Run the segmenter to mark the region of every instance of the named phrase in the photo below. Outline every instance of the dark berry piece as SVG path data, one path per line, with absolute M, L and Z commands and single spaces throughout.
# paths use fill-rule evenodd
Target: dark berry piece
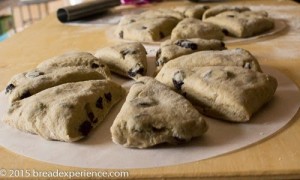
M 122 40 L 124 36 L 124 32 L 122 31 L 119 32 L 119 36 Z
M 131 18 L 130 23 L 136 22 L 136 20 L 132 19 Z
M 91 68 L 95 69 L 99 67 L 99 65 L 95 63 L 92 63 Z
M 223 34 L 225 35 L 229 35 L 229 33 L 226 29 L 222 29 Z
M 227 17 L 232 18 L 236 17 L 233 15 L 227 15 Z
M 94 120 L 94 114 L 91 112 L 89 112 L 88 115 L 89 120 L 92 121 Z
M 181 71 L 177 71 L 174 75 L 172 79 L 172 81 L 174 86 L 177 90 L 181 90 L 183 83 L 184 85 L 183 79 L 184 81 L 184 73 Z
M 6 87 L 5 94 L 12 92 L 12 91 L 15 87 L 15 85 L 11 84 L 10 84 Z
M 20 97 L 20 99 L 24 99 L 31 96 L 31 94 L 28 90 L 24 92 Z
M 142 25 L 142 29 L 147 29 L 147 27 L 143 26 Z
M 198 46 L 197 44 L 187 40 L 180 40 L 176 42 L 175 45 L 185 48 L 188 48 L 193 50 L 197 50 Z
M 144 69 L 140 64 L 136 64 L 135 67 L 131 68 L 128 72 L 128 76 L 133 77 L 134 77 L 138 74 L 143 74 L 144 73 Z
M 222 40 L 221 42 L 221 46 L 224 48 L 226 48 L 225 44 Z
M 96 118 L 91 122 L 93 123 L 97 123 L 98 122 L 98 118 Z
M 87 136 L 90 132 L 92 129 L 93 128 L 91 123 L 89 121 L 84 121 L 81 125 L 80 124 L 79 131 L 83 136 Z
M 159 32 L 160 39 L 163 39 L 165 36 L 163 32 Z
M 96 107 L 102 109 L 103 109 L 103 98 L 101 97 L 99 97 L 96 103 Z
M 105 99 L 108 101 L 106 102 L 110 102 L 112 100 L 112 96 L 110 92 L 108 93 L 104 93 Z

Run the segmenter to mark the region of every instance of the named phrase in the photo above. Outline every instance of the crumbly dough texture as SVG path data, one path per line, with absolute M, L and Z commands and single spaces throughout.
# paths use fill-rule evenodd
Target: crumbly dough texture
M 129 16 L 128 18 L 123 18 L 121 22 L 119 24 L 116 31 L 116 36 L 122 39 L 138 41 L 143 42 L 151 42 L 158 41 L 170 35 L 173 28 L 175 27 L 179 20 L 175 18 L 171 17 L 161 17 L 143 18 L 130 21 L 130 20 Z
M 120 75 L 127 77 L 134 78 L 134 79 L 139 77 L 143 75 L 147 72 L 147 64 L 146 51 L 144 47 L 141 43 L 125 43 L 117 45 L 116 45 L 98 50 L 95 55 L 98 58 L 104 63 L 108 65 L 111 70 L 112 71 Z
M 204 13 L 208 8 L 209 10 L 209 6 L 205 5 L 190 5 L 186 6 L 181 6 L 174 9 L 174 10 L 182 13 L 185 17 L 190 18 L 202 19 L 202 17 Z
M 233 11 L 240 12 L 250 11 L 251 10 L 247 7 L 239 6 L 221 5 L 217 5 L 219 6 L 215 6 L 211 8 L 204 12 L 202 20 L 203 19 L 205 19 L 210 17 L 215 16 L 223 12 L 229 11 Z
M 184 97 L 176 93 L 166 86 L 152 78 L 148 77 L 141 77 L 131 88 L 124 104 L 121 110 L 117 116 L 111 128 L 112 138 L 113 142 L 120 144 L 126 147 L 137 148 L 145 148 L 164 143 L 169 143 L 174 144 L 191 140 L 191 138 L 200 136 L 205 133 L 208 127 L 205 121 L 205 117 L 200 114 Z
M 264 11 L 257 11 L 259 12 L 249 11 L 240 12 L 232 11 L 227 11 L 206 19 L 203 21 L 212 23 L 222 28 L 224 33 L 230 36 L 241 38 L 251 37 L 255 35 L 263 33 L 273 28 L 274 27 L 274 23 L 272 19 L 268 17 L 268 14 Z
M 78 67 L 66 67 L 58 68 L 55 70 L 49 72 L 49 71 L 44 72 L 38 69 L 36 69 L 23 73 L 18 74 L 14 76 L 7 87 L 11 86 L 15 87 L 12 89 L 7 89 L 6 93 L 9 97 L 9 102 L 11 103 L 31 96 L 44 90 L 58 85 L 72 82 L 76 82 L 89 80 L 106 79 L 106 75 L 92 68 L 82 67 Z
M 172 40 L 177 39 L 187 39 L 194 38 L 211 39 L 215 39 L 222 40 L 224 36 L 222 30 L 219 26 L 206 22 L 204 22 L 198 19 L 192 18 L 185 18 L 185 19 L 179 22 L 176 27 L 172 30 L 171 37 Z
M 198 38 L 195 38 L 191 39 L 186 39 L 172 40 L 168 40 L 164 42 L 160 45 L 160 49 L 157 51 L 156 56 L 156 61 L 157 69 L 160 70 L 164 64 L 165 64 L 171 60 L 181 56 L 191 54 L 199 51 L 210 50 L 222 50 L 226 49 L 225 45 L 222 41 L 218 40 L 207 40 Z
M 52 71 L 58 69 L 56 68 L 65 67 L 79 66 L 81 67 L 86 66 L 84 67 L 92 68 L 98 71 L 109 79 L 110 77 L 110 71 L 107 65 L 103 64 L 100 60 L 95 57 L 90 53 L 84 52 L 69 52 L 71 53 L 66 53 L 62 55 L 51 58 L 45 61 L 44 61 L 37 66 L 37 70 L 38 69 L 44 72 L 47 71 Z
M 4 118 L 4 122 L 22 131 L 40 135 L 42 137 L 49 140 L 56 140 L 69 142 L 76 141 L 88 135 L 92 129 L 96 127 L 102 121 L 114 104 L 116 104 L 124 95 L 124 91 L 121 86 L 116 84 L 109 80 L 89 80 L 91 81 L 86 81 L 64 84 L 47 89 L 33 96 L 13 103 L 9 109 L 8 113 Z
M 254 56 L 249 52 L 246 50 L 238 48 L 234 49 L 218 51 L 201 51 L 197 52 L 187 55 L 181 56 L 172 60 L 165 64 L 161 70 L 160 74 L 164 72 L 164 69 L 172 68 L 174 67 L 191 69 L 195 67 L 214 66 L 238 66 L 243 68 L 261 72 L 261 69 L 258 62 Z
M 265 104 L 271 100 L 277 88 L 277 82 L 275 78 L 257 71 L 255 71 L 235 66 L 207 66 L 205 67 L 196 67 L 191 69 L 187 68 L 178 68 L 174 67 L 170 68 L 163 68 L 156 78 L 157 80 L 182 93 L 194 104 L 198 106 L 199 110 L 205 115 L 230 121 L 235 122 L 244 122 L 250 120 L 251 116 L 261 108 Z

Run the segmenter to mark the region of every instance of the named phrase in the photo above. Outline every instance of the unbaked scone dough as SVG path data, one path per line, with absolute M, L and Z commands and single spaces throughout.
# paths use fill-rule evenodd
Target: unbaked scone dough
M 203 19 L 204 19 L 208 18 L 212 16 L 215 16 L 223 12 L 227 11 L 231 11 L 242 12 L 249 11 L 251 10 L 247 7 L 239 6 L 223 5 L 220 5 L 213 7 L 204 12 L 202 20 Z
M 146 18 L 144 19 L 151 18 L 149 19 L 159 18 L 164 17 L 162 18 L 171 17 L 178 19 L 176 20 L 181 20 L 185 18 L 184 14 L 178 11 L 177 11 L 170 9 L 158 9 L 156 10 L 149 10 L 144 12 L 139 15 L 141 17 Z
M 242 38 L 251 37 L 255 35 L 263 33 L 273 28 L 274 27 L 274 23 L 272 19 L 268 17 L 268 14 L 264 11 L 260 11 L 256 12 L 252 11 L 239 12 L 233 11 L 227 11 L 206 19 L 203 21 L 212 23 L 222 28 L 223 33 L 227 35 Z
M 126 19 L 125 17 L 123 21 L 122 20 L 119 24 L 116 31 L 116 36 L 122 39 L 138 41 L 143 42 L 149 42 L 158 41 L 170 35 L 173 28 L 175 27 L 179 20 L 175 18 L 171 17 L 159 17 L 155 18 L 137 19 L 130 22 L 130 18 Z
M 180 21 L 172 31 L 171 35 L 171 39 L 187 39 L 194 38 L 211 39 L 215 39 L 222 40 L 224 36 L 222 30 L 219 26 L 206 22 L 204 22 L 198 19 L 192 18 L 185 18 L 184 20 Z
M 108 47 L 101 49 L 98 50 L 95 55 L 98 58 L 103 62 L 108 65 L 111 70 L 112 71 L 120 75 L 127 77 L 133 78 L 135 79 L 142 75 L 146 75 L 145 74 L 147 70 L 146 51 L 144 47 L 141 43 L 122 43 L 124 44 L 113 45 L 115 46 Z
M 175 68 L 177 67 L 167 68 L 164 67 L 155 79 L 177 90 L 181 93 L 194 104 L 198 106 L 202 113 L 209 116 L 235 122 L 244 122 L 250 120 L 251 116 L 258 111 L 261 107 L 272 99 L 277 87 L 277 82 L 275 78 L 263 73 L 235 66 L 212 66 L 189 68 Z
M 69 142 L 76 141 L 88 135 L 92 129 L 96 127 L 99 123 L 103 121 L 105 117 L 113 106 L 115 104 L 124 96 L 124 91 L 121 86 L 114 83 L 108 80 L 89 80 L 91 81 L 86 81 L 64 84 L 47 89 L 35 95 L 25 99 L 17 101 L 12 104 L 3 120 L 9 125 L 22 131 L 40 135 L 41 136 L 46 139 L 64 141 Z
M 190 5 L 186 6 L 183 6 L 175 8 L 174 10 L 182 13 L 185 17 L 190 18 L 202 19 L 202 17 L 204 13 L 208 8 L 209 10 L 209 6 L 205 5 Z
M 113 142 L 120 144 L 126 147 L 137 148 L 145 148 L 164 143 L 169 143 L 173 144 L 181 142 L 190 141 L 191 138 L 200 136 L 207 131 L 207 127 L 205 117 L 200 114 L 184 97 L 176 93 L 166 86 L 152 78 L 148 77 L 141 77 L 131 88 L 124 104 L 121 110 L 117 116 L 111 128 L 111 131 Z
M 74 66 L 72 67 L 62 67 L 55 70 L 48 72 L 47 70 L 46 72 L 36 69 L 23 73 L 18 74 L 13 77 L 8 84 L 5 94 L 9 95 L 9 102 L 11 103 L 15 101 L 27 98 L 40 92 L 46 89 L 59 85 L 67 83 L 91 80 L 98 80 L 106 78 L 106 74 L 104 74 L 91 68 L 87 67 Z
M 186 55 L 176 58 L 164 65 L 162 69 L 161 71 L 165 71 L 163 69 L 172 68 L 172 67 L 183 68 L 191 69 L 195 67 L 212 66 L 238 66 L 243 68 L 261 72 L 261 69 L 258 62 L 254 56 L 249 52 L 246 50 L 238 48 L 234 49 L 218 51 L 201 51 Z
M 47 71 L 47 72 L 55 70 L 58 68 L 63 67 L 70 67 L 75 66 L 86 67 L 94 69 L 98 71 L 106 76 L 106 78 L 110 78 L 110 71 L 106 64 L 101 63 L 96 57 L 94 57 L 91 53 L 85 52 L 69 52 L 71 53 L 66 53 L 62 55 L 51 58 L 45 61 L 44 61 L 37 66 L 37 70 L 38 69 L 44 72 Z
M 186 39 L 172 40 L 168 40 L 162 43 L 161 42 L 160 49 L 157 51 L 156 56 L 156 61 L 157 69 L 159 70 L 166 63 L 171 60 L 180 56 L 190 54 L 198 51 L 211 50 L 222 50 L 226 49 L 225 45 L 222 41 L 218 40 L 209 40 L 197 38 L 193 38 L 195 39 Z

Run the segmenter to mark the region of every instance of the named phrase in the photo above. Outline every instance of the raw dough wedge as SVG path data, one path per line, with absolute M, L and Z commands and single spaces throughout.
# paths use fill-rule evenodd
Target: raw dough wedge
M 95 55 L 98 58 L 103 62 L 108 65 L 111 70 L 112 71 L 120 75 L 127 77 L 134 78 L 134 79 L 146 74 L 147 68 L 147 64 L 146 51 L 144 47 L 141 43 L 124 43 L 122 44 L 116 45 L 98 50 Z
M 198 19 L 192 18 L 185 18 L 185 19 L 179 22 L 176 27 L 172 30 L 171 37 L 172 40 L 177 39 L 187 39 L 194 38 L 211 39 L 215 39 L 222 40 L 224 36 L 222 30 L 219 26 L 206 22 L 204 22 Z
M 171 60 L 180 56 L 191 54 L 198 51 L 211 50 L 222 50 L 226 49 L 225 45 L 222 41 L 218 40 L 208 40 L 197 38 L 193 38 L 195 39 L 188 39 L 172 40 L 168 40 L 164 42 L 160 45 L 160 49 L 157 51 L 156 56 L 156 61 L 157 69 L 159 70 L 165 64 Z
M 250 11 L 251 10 L 247 7 L 239 6 L 220 5 L 213 7 L 204 12 L 202 20 L 203 19 L 205 19 L 210 17 L 215 16 L 223 12 L 229 11 L 233 11 L 240 12 Z
M 208 127 L 206 124 L 205 119 L 184 97 L 176 93 L 166 86 L 152 78 L 148 77 L 141 77 L 132 87 L 120 112 L 117 116 L 111 128 L 113 142 L 120 144 L 126 147 L 135 148 L 145 148 L 157 145 L 163 143 L 168 143 L 175 144 L 181 142 L 189 141 L 194 137 L 198 137 L 205 133 Z
M 84 52 L 70 52 L 72 53 L 67 53 L 62 55 L 51 58 L 41 63 L 36 68 L 44 72 L 48 71 L 47 72 L 55 70 L 58 68 L 63 67 L 70 67 L 77 66 L 90 68 L 94 69 L 98 71 L 102 74 L 105 75 L 106 78 L 110 78 L 110 71 L 108 67 L 90 53 Z
M 187 6 L 183 6 L 175 8 L 174 10 L 182 13 L 185 17 L 190 18 L 202 19 L 202 17 L 204 13 L 208 8 L 209 10 L 209 6 L 203 5 L 191 5 Z
M 268 14 L 264 11 L 260 11 L 256 12 L 252 11 L 239 12 L 233 11 L 227 11 L 206 19 L 203 21 L 208 22 L 214 24 L 222 28 L 224 34 L 240 38 L 252 37 L 252 36 L 263 33 L 273 28 L 274 27 L 274 23 L 272 19 L 268 17 Z
M 164 65 L 161 71 L 164 71 L 164 69 L 173 68 L 173 67 L 180 68 L 184 68 L 191 69 L 195 67 L 212 66 L 236 66 L 243 67 L 243 68 L 261 72 L 261 69 L 256 59 L 251 53 L 246 50 L 238 48 L 234 49 L 218 51 L 201 51 L 186 55 L 176 58 L 171 61 L 170 61 Z
M 92 129 L 96 127 L 99 123 L 103 121 L 105 117 L 113 106 L 124 96 L 124 91 L 121 86 L 114 83 L 108 80 L 93 80 L 87 81 L 73 83 L 69 83 L 50 88 L 30 97 L 13 103 L 9 109 L 6 116 L 4 117 L 4 121 L 11 126 L 25 132 L 37 134 L 48 140 L 56 140 L 69 142 L 76 141 L 88 135 Z
M 171 17 L 159 17 L 157 18 L 150 18 L 142 19 L 129 23 L 124 22 L 119 24 L 116 31 L 116 36 L 122 39 L 137 41 L 144 42 L 151 42 L 158 41 L 170 35 L 173 28 L 175 27 L 179 20 L 175 18 Z
M 209 66 L 205 67 L 198 67 L 190 69 L 188 68 L 178 68 L 174 67 L 170 68 L 163 68 L 155 79 L 181 92 L 184 96 L 200 108 L 203 114 L 222 119 L 235 122 L 244 122 L 250 120 L 251 116 L 261 108 L 265 104 L 271 100 L 277 87 L 277 82 L 275 78 L 260 72 L 234 66 Z
M 15 75 L 9 83 L 6 89 L 6 92 L 9 96 L 9 102 L 11 103 L 15 101 L 27 98 L 44 90 L 55 86 L 67 83 L 74 82 L 93 80 L 106 79 L 106 75 L 101 72 L 97 71 L 92 68 L 82 67 L 78 67 L 66 67 L 58 68 L 50 72 L 44 72 L 38 69 L 36 69 L 23 73 Z
M 139 15 L 141 17 L 149 19 L 150 18 L 152 19 L 157 18 L 161 18 L 164 17 L 162 18 L 170 17 L 178 19 L 176 20 L 181 20 L 185 18 L 184 14 L 181 12 L 175 10 L 169 9 L 158 9 L 156 10 L 149 10 L 144 12 Z

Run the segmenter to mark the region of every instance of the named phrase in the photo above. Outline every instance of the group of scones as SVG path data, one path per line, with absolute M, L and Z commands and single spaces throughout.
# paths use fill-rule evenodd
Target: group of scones
M 222 40 L 226 36 L 230 36 L 240 38 L 245 38 L 254 36 L 265 32 L 273 28 L 274 28 L 274 20 L 268 17 L 268 13 L 264 11 L 252 11 L 246 7 L 240 7 L 224 5 L 221 5 L 210 8 L 204 5 L 197 5 L 193 6 L 180 7 L 173 9 L 167 9 L 149 10 L 137 15 L 126 15 L 122 17 L 116 31 L 116 35 L 118 38 L 135 41 L 146 42 L 153 42 L 162 40 L 169 36 L 170 36 L 172 40 L 177 39 L 202 38 L 203 39 L 215 39 Z
M 147 53 L 143 45 L 139 42 L 125 43 L 99 49 L 94 55 L 84 52 L 69 53 L 46 60 L 40 64 L 35 69 L 13 76 L 7 86 L 5 92 L 9 98 L 9 109 L 3 120 L 9 125 L 22 131 L 40 135 L 45 139 L 71 142 L 79 140 L 86 136 L 105 119 L 111 108 L 127 95 L 126 99 L 110 129 L 113 142 L 132 148 L 145 148 L 164 143 L 176 144 L 189 141 L 193 138 L 203 135 L 207 130 L 206 116 L 233 122 L 245 122 L 268 102 L 272 99 L 277 87 L 277 80 L 268 74 L 263 73 L 255 57 L 245 50 L 240 48 L 227 50 L 224 43 L 218 39 L 197 37 L 189 38 L 177 38 L 185 35 L 174 32 L 177 27 L 173 30 L 171 37 L 176 37 L 161 43 L 160 48 L 156 54 L 157 73 L 155 78 L 146 76 L 147 68 Z M 132 22 L 127 17 L 120 22 L 121 33 L 123 38 L 136 37 L 138 41 L 147 39 L 156 40 L 161 37 L 160 32 L 167 36 L 177 23 L 170 25 L 169 22 L 188 17 L 178 24 L 188 21 L 199 21 L 191 18 L 205 18 L 211 22 L 218 24 L 218 17 L 223 18 L 223 13 L 236 14 L 238 19 L 248 15 L 252 18 L 267 17 L 261 14 L 257 15 L 251 14 L 247 8 L 230 7 L 226 10 L 219 7 L 209 9 L 205 6 L 179 7 L 175 10 L 148 12 L 143 13 Z M 128 95 L 123 87 L 112 81 L 110 72 L 136 80 L 128 92 Z M 148 23 L 146 27 L 151 27 L 154 33 L 145 34 L 131 28 L 140 26 L 144 23 Z M 250 32 L 246 29 L 240 32 L 228 30 L 229 34 L 240 33 L 244 36 Z M 150 19 L 155 15 L 159 18 L 154 21 Z M 165 11 L 173 17 L 165 16 Z

